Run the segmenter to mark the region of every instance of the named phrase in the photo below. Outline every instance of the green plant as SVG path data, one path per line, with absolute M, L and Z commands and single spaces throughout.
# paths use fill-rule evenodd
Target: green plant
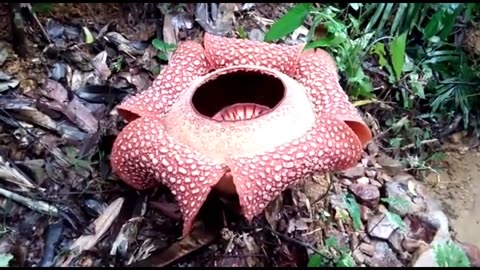
M 158 52 L 157 57 L 162 60 L 167 61 L 168 61 L 167 54 L 168 52 L 172 52 L 175 51 L 176 47 L 176 45 L 174 44 L 166 43 L 158 39 L 153 39 L 152 41 L 152 45 Z
M 324 247 L 321 249 L 320 254 L 315 254 L 310 257 L 308 262 L 307 267 L 326 267 L 330 266 L 341 267 L 353 267 L 355 264 L 352 256 L 350 250 L 346 247 L 339 245 L 337 237 L 327 237 L 324 242 Z
M 447 243 L 439 244 L 434 246 L 434 252 L 436 261 L 439 267 L 470 267 L 470 263 L 466 254 L 460 247 L 453 242 L 449 240 Z
M 36 13 L 38 13 L 49 12 L 52 8 L 53 3 L 33 3 L 31 4 L 32 8 L 32 11 Z
M 79 159 L 78 157 L 77 150 L 73 147 L 66 147 L 65 150 L 68 161 L 73 165 L 76 170 L 81 169 L 91 169 L 92 162 L 91 162 L 88 160 Z
M 9 265 L 10 261 L 14 258 L 12 254 L 8 253 L 0 253 L 0 267 L 9 267 Z

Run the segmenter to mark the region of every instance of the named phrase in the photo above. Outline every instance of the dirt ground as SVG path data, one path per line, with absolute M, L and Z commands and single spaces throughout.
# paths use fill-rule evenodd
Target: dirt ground
M 446 158 L 442 162 L 443 168 L 436 173 L 429 174 L 426 180 L 431 183 L 430 187 L 434 194 L 434 196 L 442 202 L 445 211 L 451 220 L 451 225 L 456 233 L 457 238 L 462 241 L 468 241 L 478 246 L 480 246 L 480 210 L 480 152 L 476 151 L 468 151 L 464 153 L 454 152 L 447 152 Z

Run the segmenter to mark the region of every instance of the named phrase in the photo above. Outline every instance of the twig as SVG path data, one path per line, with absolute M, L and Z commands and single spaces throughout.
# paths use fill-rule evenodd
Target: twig
M 299 240 L 285 235 L 273 229 L 266 226 L 263 226 L 261 227 L 280 237 L 287 241 L 291 242 L 304 247 L 327 259 L 330 262 L 332 262 L 334 258 L 330 256 L 328 256 L 323 253 L 322 252 L 311 245 L 303 242 Z
M 407 121 L 408 117 L 409 116 L 406 116 L 402 118 L 390 127 L 378 134 L 371 140 L 374 141 L 379 139 L 385 135 L 391 130 L 395 128 L 399 128 Z
M 36 14 L 33 10 L 31 4 L 27 3 L 29 4 L 23 4 L 21 5 L 25 5 L 28 9 L 30 13 L 39 27 L 44 37 L 48 42 L 50 44 L 52 43 L 49 37 L 49 36 L 41 23 L 36 15 Z
M 52 216 L 58 216 L 59 212 L 58 208 L 42 201 L 36 201 L 31 199 L 12 192 L 2 188 L 0 188 L 0 195 L 2 195 L 19 203 L 33 210 Z
M 23 172 L 16 168 L 16 166 L 5 157 L 3 157 L 0 153 L 0 178 L 4 179 L 6 181 L 13 183 L 17 185 L 24 191 L 28 191 L 32 189 L 39 189 L 32 182 Z
M 421 145 L 434 143 L 438 142 L 438 139 L 435 138 L 435 139 L 422 140 L 419 144 Z M 417 145 L 416 143 L 412 143 L 407 145 L 406 145 L 400 148 L 402 150 L 407 150 L 407 149 L 416 147 Z

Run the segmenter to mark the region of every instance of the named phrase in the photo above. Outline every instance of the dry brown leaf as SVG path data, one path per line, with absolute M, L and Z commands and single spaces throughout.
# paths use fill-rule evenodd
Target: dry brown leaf
M 82 235 L 74 242 L 70 248 L 71 250 L 75 250 L 80 253 L 85 250 L 89 250 L 96 245 L 99 240 L 105 233 L 110 227 L 120 212 L 125 198 L 120 197 L 113 202 L 105 209 L 104 213 L 97 218 L 94 223 L 95 230 L 95 234 L 91 235 Z
M 134 267 L 162 267 L 168 265 L 173 262 L 189 254 L 210 243 L 215 240 L 218 235 L 219 228 L 211 228 L 206 230 L 204 226 L 212 225 L 216 224 L 204 224 L 203 220 L 197 220 L 193 225 L 192 231 L 184 238 L 177 242 L 173 244 L 165 250 L 158 254 L 152 256 L 146 259 L 139 261 L 129 265 L 129 266 Z
M 89 133 L 93 133 L 97 131 L 98 127 L 98 122 L 88 109 L 87 107 L 82 104 L 75 95 L 69 102 L 68 100 L 68 91 L 59 83 L 50 79 L 45 90 L 45 94 L 48 98 L 53 99 L 48 101 L 40 99 L 40 102 L 51 109 L 59 111 L 63 113 L 68 119 L 74 123 L 81 129 Z

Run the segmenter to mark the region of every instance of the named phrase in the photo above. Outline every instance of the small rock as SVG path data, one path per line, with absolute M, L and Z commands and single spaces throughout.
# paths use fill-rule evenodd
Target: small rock
M 365 262 L 368 266 L 373 267 L 402 267 L 404 266 L 398 259 L 395 254 L 390 248 L 386 242 L 380 241 L 375 241 L 373 244 L 374 248 L 374 252 L 372 258 L 365 258 Z
M 360 205 L 361 220 L 364 222 L 366 222 L 373 216 L 373 212 L 369 207 L 362 205 Z
M 405 265 L 409 265 L 407 264 L 411 263 L 413 255 L 406 251 L 401 251 L 403 252 L 398 253 L 398 257 L 401 262 Z
M 398 174 L 394 176 L 393 176 L 392 180 L 398 182 L 400 182 L 406 184 L 409 182 L 407 181 L 416 181 L 414 177 L 411 175 L 407 173 L 403 173 L 403 172 Z
M 444 213 L 440 211 L 434 211 L 429 213 L 419 214 L 413 214 L 406 217 L 405 222 L 409 228 L 410 232 L 409 232 L 408 236 L 418 240 L 422 240 L 429 244 L 433 242 L 442 242 L 446 241 L 450 239 L 449 226 L 448 219 Z
M 264 40 L 265 32 L 257 28 L 253 28 L 248 34 L 248 36 L 250 40 L 258 41 L 262 41 Z
M 370 238 L 366 232 L 361 231 L 358 236 L 360 241 L 364 242 L 368 244 L 372 243 L 371 242 L 371 239 Z
M 397 160 L 391 158 L 385 155 L 381 154 L 376 159 L 377 163 L 382 166 L 387 174 L 391 176 L 399 175 L 402 171 L 402 164 Z
M 361 250 L 355 249 L 352 254 L 353 258 L 358 265 L 360 265 L 364 263 L 365 262 L 365 258 L 364 254 L 360 251 Z
M 383 184 L 376 180 L 372 179 L 370 179 L 370 184 L 371 184 L 376 187 L 378 188 L 382 188 Z
M 421 212 L 425 210 L 426 206 L 425 202 L 419 200 L 418 203 L 413 203 L 408 193 L 408 189 L 407 184 L 399 181 L 394 181 L 390 182 L 386 182 L 385 185 L 386 196 L 389 198 L 397 198 L 406 203 L 395 205 L 397 204 L 389 204 L 389 209 L 390 211 L 399 215 L 403 217 L 410 213 Z
M 377 211 L 382 214 L 384 214 L 388 212 L 388 209 L 382 204 L 381 203 L 378 207 Z
M 374 179 L 377 174 L 377 172 L 373 170 L 367 170 L 365 173 L 367 177 L 372 178 L 370 179 Z
M 349 188 L 352 192 L 359 200 L 361 203 L 371 208 L 371 209 L 375 209 L 377 207 L 380 200 L 380 193 L 378 188 L 372 185 L 367 184 L 363 184 L 355 183 L 357 184 L 352 184 Z
M 342 179 L 342 184 L 348 187 L 349 186 L 354 183 L 348 179 Z
M 403 241 L 405 237 L 399 230 L 400 229 L 396 229 L 391 235 L 388 240 L 391 245 L 391 246 L 395 252 L 400 253 L 403 251 L 402 244 Z
M 364 176 L 365 172 L 365 168 L 362 166 L 356 166 L 343 171 L 342 170 L 342 175 L 347 178 L 352 179 L 356 179 L 361 177 Z
M 408 237 L 405 237 L 403 241 L 402 242 L 402 246 L 407 252 L 414 253 L 420 247 L 424 245 L 428 245 L 425 242 Z
M 375 250 L 374 246 L 366 243 L 361 243 L 359 247 L 359 250 L 365 254 L 371 257 L 372 256 L 373 256 Z
M 361 177 L 357 179 L 357 183 L 359 184 L 363 184 L 365 185 L 369 184 L 370 180 L 368 177 Z
M 333 208 L 338 208 L 347 209 L 347 205 L 342 194 L 334 194 L 330 196 L 329 195 L 330 200 L 330 204 L 331 204 Z
M 383 183 L 392 181 L 392 177 L 391 177 L 388 175 L 384 173 L 379 173 L 376 180 L 380 181 L 379 182 L 383 184 Z
M 392 224 L 388 218 L 383 214 L 379 215 L 377 215 L 373 217 L 368 221 L 368 225 L 367 226 L 369 235 L 378 238 L 382 239 L 387 240 L 393 232 L 397 227 L 396 225 Z
M 370 142 L 367 146 L 367 150 L 370 155 L 372 156 L 376 156 L 379 152 L 380 151 L 378 145 L 376 143 L 372 142 Z

